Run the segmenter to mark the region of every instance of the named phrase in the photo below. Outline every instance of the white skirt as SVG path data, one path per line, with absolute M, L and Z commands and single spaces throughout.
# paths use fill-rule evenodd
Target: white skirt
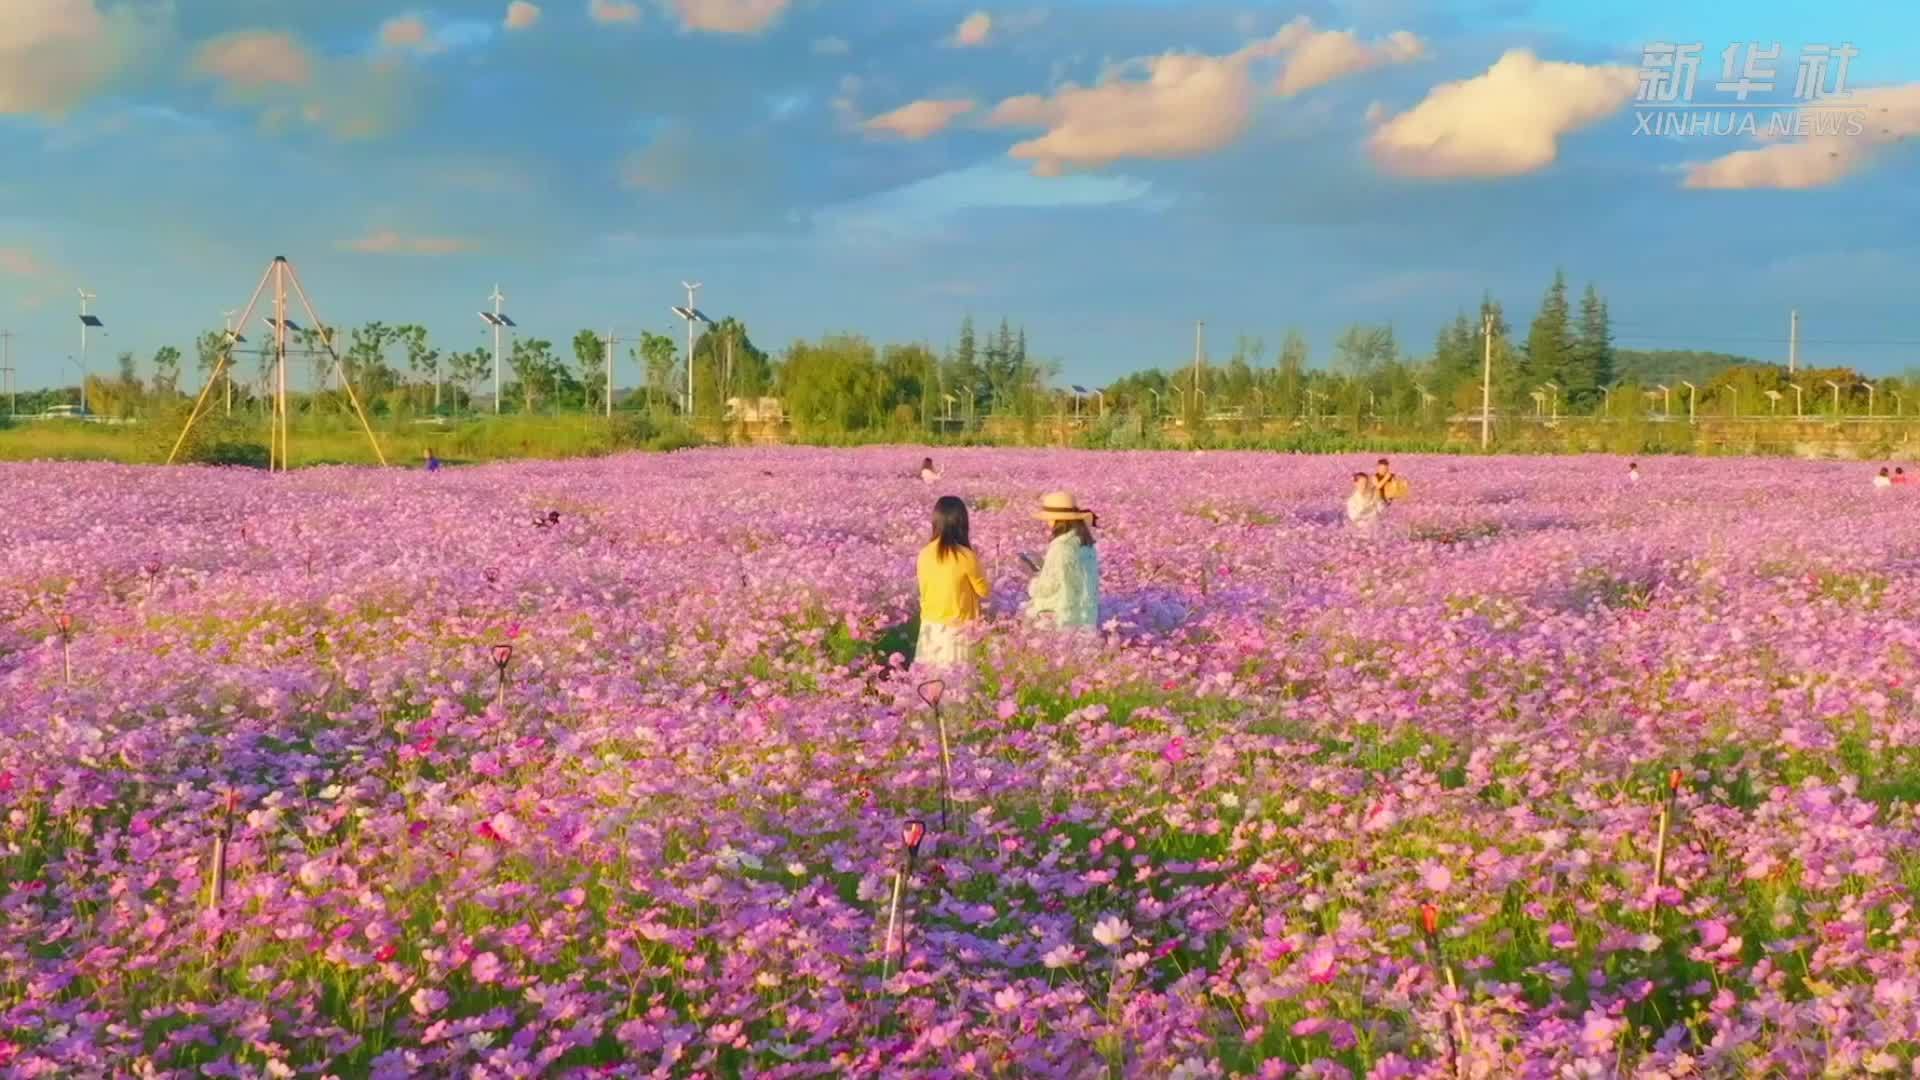
M 969 624 L 944 624 L 922 620 L 918 636 L 913 667 L 946 670 L 971 668 L 973 661 L 974 630 Z

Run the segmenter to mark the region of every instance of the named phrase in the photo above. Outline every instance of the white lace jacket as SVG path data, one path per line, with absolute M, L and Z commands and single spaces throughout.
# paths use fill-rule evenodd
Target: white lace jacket
M 1082 544 L 1077 534 L 1070 532 L 1053 539 L 1048 546 L 1041 570 L 1029 585 L 1029 599 L 1024 612 L 1031 618 L 1046 618 L 1062 627 L 1096 627 L 1099 622 L 1099 571 L 1096 550 Z

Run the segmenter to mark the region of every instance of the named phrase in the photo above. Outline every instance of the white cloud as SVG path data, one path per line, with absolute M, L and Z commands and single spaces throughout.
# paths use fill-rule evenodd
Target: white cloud
M 670 5 L 686 29 L 718 33 L 757 33 L 775 22 L 790 5 L 791 0 L 669 0 Z
M 1024 95 L 1002 101 L 987 119 L 995 126 L 1045 128 L 1043 135 L 1017 143 L 1008 153 L 1015 158 L 1031 162 L 1037 174 L 1057 175 L 1067 167 L 1100 167 L 1126 158 L 1179 158 L 1199 155 L 1225 147 L 1245 131 L 1252 113 L 1254 92 L 1243 57 L 1170 53 L 1136 62 L 1146 67 L 1145 80 L 1123 79 L 1114 71 L 1099 85 L 1083 87 L 1067 85 L 1050 96 Z
M 93 0 L 4 0 L 4 14 L 0 16 L 0 115 L 40 114 L 60 115 L 91 96 L 134 59 L 143 44 L 165 31 L 154 9 L 121 5 L 103 13 Z
M 538 5 L 525 0 L 515 0 L 508 7 L 505 19 L 505 28 L 515 31 L 530 29 L 538 23 L 543 11 Z
M 629 0 L 589 0 L 588 13 L 593 21 L 603 24 L 625 24 L 638 22 L 641 18 L 641 10 L 637 5 Z
M 976 102 L 966 99 L 930 99 L 916 101 L 866 121 L 861 127 L 871 134 L 889 135 L 910 140 L 924 139 L 945 129 L 956 119 L 974 110 Z
M 1509 176 L 1541 170 L 1557 160 L 1560 139 L 1623 109 L 1632 98 L 1639 82 L 1635 68 L 1622 65 L 1595 66 L 1539 60 L 1529 49 L 1510 50 L 1482 75 L 1437 86 L 1415 108 L 1385 120 L 1372 132 L 1367 145 L 1379 166 L 1400 175 L 1433 178 Z
M 392 230 L 377 230 L 348 243 L 346 249 L 357 253 L 423 256 L 442 256 L 463 253 L 473 250 L 474 245 L 469 241 L 458 238 L 402 234 Z
M 1420 41 L 1403 31 L 1373 46 L 1362 45 L 1349 34 L 1314 31 L 1307 20 L 1299 18 L 1274 35 L 1224 55 L 1171 52 L 1114 66 L 1093 86 L 1066 85 L 1049 95 L 1023 95 L 1000 102 L 987 121 L 996 126 L 1044 128 L 1043 135 L 1015 144 L 1009 154 L 1030 162 L 1041 175 L 1056 175 L 1068 168 L 1096 168 L 1129 158 L 1186 158 L 1217 151 L 1239 138 L 1249 126 L 1258 96 L 1253 69 L 1284 59 L 1287 63 L 1277 87 L 1287 94 L 1388 63 L 1403 62 L 1421 53 Z M 1127 77 L 1138 70 L 1145 78 Z
M 966 17 L 955 29 L 950 39 L 951 44 L 957 47 L 979 47 L 988 43 L 993 29 L 993 21 L 991 15 L 984 11 L 975 11 Z
M 1802 123 L 1809 133 L 1791 141 L 1768 140 L 1771 145 L 1739 151 L 1689 167 L 1684 186 L 1699 189 L 1806 189 L 1831 185 L 1867 167 L 1891 146 L 1920 134 L 1920 83 L 1856 91 L 1849 102 L 1861 111 L 1813 110 L 1782 118 L 1797 134 Z M 1763 129 L 1770 117 L 1757 120 Z

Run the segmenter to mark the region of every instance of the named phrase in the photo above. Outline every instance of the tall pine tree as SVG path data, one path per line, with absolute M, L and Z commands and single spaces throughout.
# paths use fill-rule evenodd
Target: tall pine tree
M 1615 363 L 1609 316 L 1605 301 L 1600 298 L 1595 288 L 1590 283 L 1583 296 L 1578 338 L 1575 349 L 1579 364 L 1583 386 L 1582 404 L 1592 405 L 1601 397 L 1600 388 L 1613 385 Z
M 1537 384 L 1551 381 L 1560 387 L 1563 401 L 1592 387 L 1572 385 L 1581 375 L 1571 369 L 1572 338 L 1569 306 L 1564 272 L 1556 271 L 1554 281 L 1545 295 L 1540 310 L 1532 324 L 1527 342 L 1523 374 L 1528 381 Z

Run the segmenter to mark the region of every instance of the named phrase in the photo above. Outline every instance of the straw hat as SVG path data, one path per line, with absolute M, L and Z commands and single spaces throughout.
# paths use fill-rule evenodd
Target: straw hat
M 1097 517 L 1092 511 L 1080 508 L 1072 495 L 1064 491 L 1054 491 L 1041 496 L 1041 508 L 1033 514 L 1037 519 L 1054 522 L 1075 521 L 1097 522 Z

